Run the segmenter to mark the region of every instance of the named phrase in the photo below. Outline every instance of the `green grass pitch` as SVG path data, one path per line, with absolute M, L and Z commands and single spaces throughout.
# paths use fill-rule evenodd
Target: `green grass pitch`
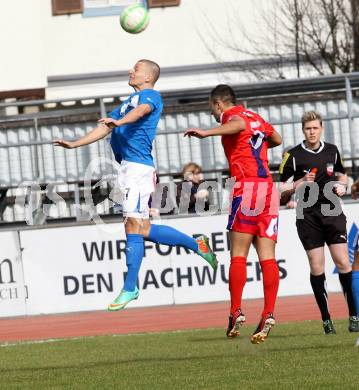
M 251 345 L 248 338 L 253 330 L 252 326 L 244 327 L 241 337 L 233 340 L 226 339 L 224 329 L 212 329 L 150 334 L 92 337 L 35 344 L 25 343 L 0 347 L 0 389 L 157 389 L 279 389 L 358 389 L 358 366 L 359 348 L 354 347 L 358 334 L 349 334 L 346 321 L 336 321 L 337 335 L 322 335 L 321 322 L 302 322 L 278 325 L 273 329 L 269 339 L 261 345 Z

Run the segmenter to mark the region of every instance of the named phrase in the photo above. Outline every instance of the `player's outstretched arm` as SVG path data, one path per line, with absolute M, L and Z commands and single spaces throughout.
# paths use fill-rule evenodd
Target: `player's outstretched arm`
M 193 136 L 197 138 L 205 138 L 211 136 L 228 135 L 232 135 L 244 130 L 245 130 L 246 124 L 243 119 L 238 117 L 233 119 L 229 122 L 218 127 L 207 130 L 192 128 L 185 131 L 184 135 L 189 137 Z
M 53 140 L 53 144 L 56 146 L 60 146 L 67 149 L 71 149 L 79 147 L 90 144 L 99 140 L 107 136 L 112 130 L 111 126 L 105 125 L 106 124 L 101 124 L 95 128 L 87 134 L 79 139 L 74 141 L 68 141 L 60 139 Z
M 128 124 L 137 122 L 139 120 L 150 113 L 151 113 L 152 109 L 150 105 L 148 104 L 141 104 L 135 108 L 128 113 L 122 118 L 118 120 L 116 120 L 112 118 L 100 118 L 99 122 L 104 124 L 110 126 L 116 127 Z

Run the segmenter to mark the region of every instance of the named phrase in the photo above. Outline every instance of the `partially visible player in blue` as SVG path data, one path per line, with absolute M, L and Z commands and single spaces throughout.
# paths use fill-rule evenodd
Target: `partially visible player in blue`
M 105 137 L 112 131 L 111 138 L 111 144 L 116 160 L 120 164 L 119 185 L 123 198 L 123 211 L 125 220 L 126 244 L 126 263 L 128 270 L 122 291 L 114 301 L 108 306 L 108 310 L 113 311 L 123 309 L 131 301 L 138 298 L 139 291 L 136 285 L 138 275 L 144 253 L 144 238 L 153 242 L 172 246 L 179 245 L 192 250 L 203 258 L 215 269 L 217 265 L 216 257 L 209 245 L 208 237 L 202 236 L 195 239 L 169 226 L 163 225 L 151 225 L 149 219 L 149 200 L 151 193 L 155 190 L 156 177 L 152 153 L 152 144 L 156 134 L 156 130 L 163 107 L 161 94 L 153 89 L 160 75 L 160 67 L 153 61 L 142 59 L 135 64 L 134 68 L 129 71 L 129 84 L 135 91 L 118 107 L 109 114 L 109 118 L 103 118 L 99 120 L 99 125 L 85 136 L 75 141 L 55 140 L 55 145 L 70 149 L 90 144 Z
M 354 254 L 354 261 L 352 265 L 352 287 L 354 299 L 356 307 L 357 317 L 359 317 L 359 235 L 356 240 L 357 240 L 355 253 Z M 357 179 L 353 184 L 351 188 L 351 194 L 353 199 L 358 199 L 359 189 L 359 179 Z M 359 346 L 359 337 L 356 345 Z

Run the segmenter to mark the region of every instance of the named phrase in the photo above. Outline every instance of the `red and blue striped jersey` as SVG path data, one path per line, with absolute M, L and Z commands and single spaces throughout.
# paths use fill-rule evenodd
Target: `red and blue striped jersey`
M 221 120 L 221 124 L 227 123 L 237 117 L 244 119 L 246 126 L 245 130 L 235 134 L 222 136 L 222 143 L 229 165 L 231 177 L 235 177 L 237 181 L 247 178 L 267 178 L 270 182 L 272 179 L 268 166 L 268 158 L 267 154 L 268 146 L 267 138 L 273 134 L 274 128 L 258 114 L 251 111 L 247 110 L 242 106 L 234 106 L 222 113 Z

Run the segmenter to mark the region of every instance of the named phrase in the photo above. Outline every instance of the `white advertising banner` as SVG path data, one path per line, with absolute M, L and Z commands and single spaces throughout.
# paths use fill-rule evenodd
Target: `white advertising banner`
M 183 219 L 173 220 L 171 225 L 184 231 L 188 231 L 193 225 L 196 229 L 195 233 L 203 232 L 210 237 L 212 247 L 216 252 L 219 263 L 217 273 L 210 272 L 209 267 L 203 265 L 202 259 L 192 256 L 175 256 L 174 261 L 175 268 L 180 270 L 183 280 L 177 280 L 177 285 L 174 291 L 175 303 L 184 303 L 229 300 L 228 281 L 229 268 L 230 262 L 229 241 L 226 229 L 227 216 L 216 216 L 199 218 L 195 221 Z M 295 215 L 292 210 L 284 213 L 280 220 L 280 225 L 286 232 L 286 237 L 282 237 L 278 246 L 277 259 L 280 270 L 281 284 L 279 295 L 285 295 L 304 294 L 310 292 L 310 285 L 308 281 L 309 272 L 304 251 L 297 240 L 295 225 Z M 259 262 L 255 251 L 251 248 L 247 261 L 247 283 L 244 290 L 243 298 L 258 298 L 263 296 L 262 280 Z M 186 274 L 191 276 L 191 286 L 188 279 L 183 278 Z
M 25 231 L 21 233 L 21 241 L 23 249 L 23 261 L 28 289 L 27 309 L 29 314 L 48 313 L 103 309 L 118 295 L 123 285 L 124 275 L 127 269 L 125 263 L 125 235 L 123 226 L 113 224 L 107 226 L 106 232 L 96 226 L 91 226 Z M 157 280 L 155 275 L 162 275 L 167 284 L 171 284 L 172 278 L 170 274 L 166 275 L 166 269 L 171 268 L 170 257 L 166 256 L 155 257 L 152 250 L 147 249 L 139 277 L 139 284 L 142 291 L 139 301 L 132 303 L 133 307 L 140 306 L 173 304 L 173 292 L 171 287 L 157 288 Z M 162 247 L 163 252 L 167 251 L 167 247 Z
M 125 232 L 122 224 L 111 224 L 104 227 L 89 226 L 20 231 L 25 282 L 28 287 L 27 314 L 53 313 L 73 311 L 105 309 L 120 291 L 126 270 L 125 259 Z M 214 216 L 173 219 L 153 222 L 168 224 L 190 235 L 203 234 L 208 235 L 219 260 L 219 268 L 214 272 L 202 258 L 179 247 L 169 247 L 146 242 L 145 253 L 139 277 L 140 298 L 135 302 L 131 303 L 131 307 L 139 307 L 157 305 L 219 301 L 229 299 L 228 284 L 228 276 L 230 261 L 228 236 L 226 229 L 227 215 Z M 308 294 L 312 292 L 309 280 L 309 267 L 307 258 L 296 231 L 295 210 L 280 210 L 279 237 L 277 248 L 277 258 L 281 278 L 279 296 Z M 248 278 L 244 293 L 244 298 L 258 298 L 263 296 L 262 281 L 259 263 L 255 252 L 252 248 L 248 257 L 247 271 Z M 348 221 L 349 244 L 354 231 L 359 224 L 359 203 L 344 206 Z M 334 265 L 327 250 L 326 270 L 328 290 L 332 292 L 341 290 Z
M 25 305 L 25 299 L 26 291 L 24 285 L 23 271 L 21 262 L 18 232 L 4 232 L 0 233 L 0 313 L 0 317 L 22 315 L 26 314 Z

